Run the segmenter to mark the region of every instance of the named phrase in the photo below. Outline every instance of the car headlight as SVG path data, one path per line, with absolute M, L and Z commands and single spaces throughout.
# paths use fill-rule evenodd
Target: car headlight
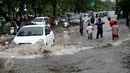
M 44 44 L 44 39 L 41 39 L 37 41 L 36 44 Z

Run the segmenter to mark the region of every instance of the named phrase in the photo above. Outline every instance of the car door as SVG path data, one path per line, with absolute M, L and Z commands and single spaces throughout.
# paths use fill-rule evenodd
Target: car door
M 46 39 L 45 37 L 46 41 L 47 46 L 48 45 L 52 45 L 53 43 L 54 37 L 53 32 L 52 32 L 50 27 L 49 26 L 45 26 L 45 35 Z

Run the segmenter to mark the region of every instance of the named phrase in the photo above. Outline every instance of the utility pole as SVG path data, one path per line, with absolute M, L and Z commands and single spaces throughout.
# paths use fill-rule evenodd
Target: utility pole
M 117 14 L 118 10 L 118 4 L 119 0 L 116 0 L 116 5 L 115 3 L 116 7 L 115 5 L 116 9 L 115 14 Z
M 11 17 L 12 11 L 12 0 L 8 0 L 9 2 L 8 8 L 9 14 Z
M 52 0 L 53 12 L 53 16 L 55 19 L 56 15 L 56 0 Z

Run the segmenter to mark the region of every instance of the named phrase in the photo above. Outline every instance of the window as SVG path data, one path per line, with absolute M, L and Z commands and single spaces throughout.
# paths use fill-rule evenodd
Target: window
M 27 28 L 23 28 L 19 31 L 17 36 L 39 36 L 43 35 L 43 27 L 25 27 Z
M 43 20 L 43 18 L 37 18 L 32 21 L 34 22 L 42 22 Z
M 51 30 L 49 26 L 45 26 L 45 35 L 46 35 L 50 34 Z

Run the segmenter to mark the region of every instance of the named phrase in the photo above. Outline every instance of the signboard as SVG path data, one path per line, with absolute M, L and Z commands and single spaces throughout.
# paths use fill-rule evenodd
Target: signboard
M 91 6 L 93 7 L 97 4 L 95 2 L 91 2 Z

